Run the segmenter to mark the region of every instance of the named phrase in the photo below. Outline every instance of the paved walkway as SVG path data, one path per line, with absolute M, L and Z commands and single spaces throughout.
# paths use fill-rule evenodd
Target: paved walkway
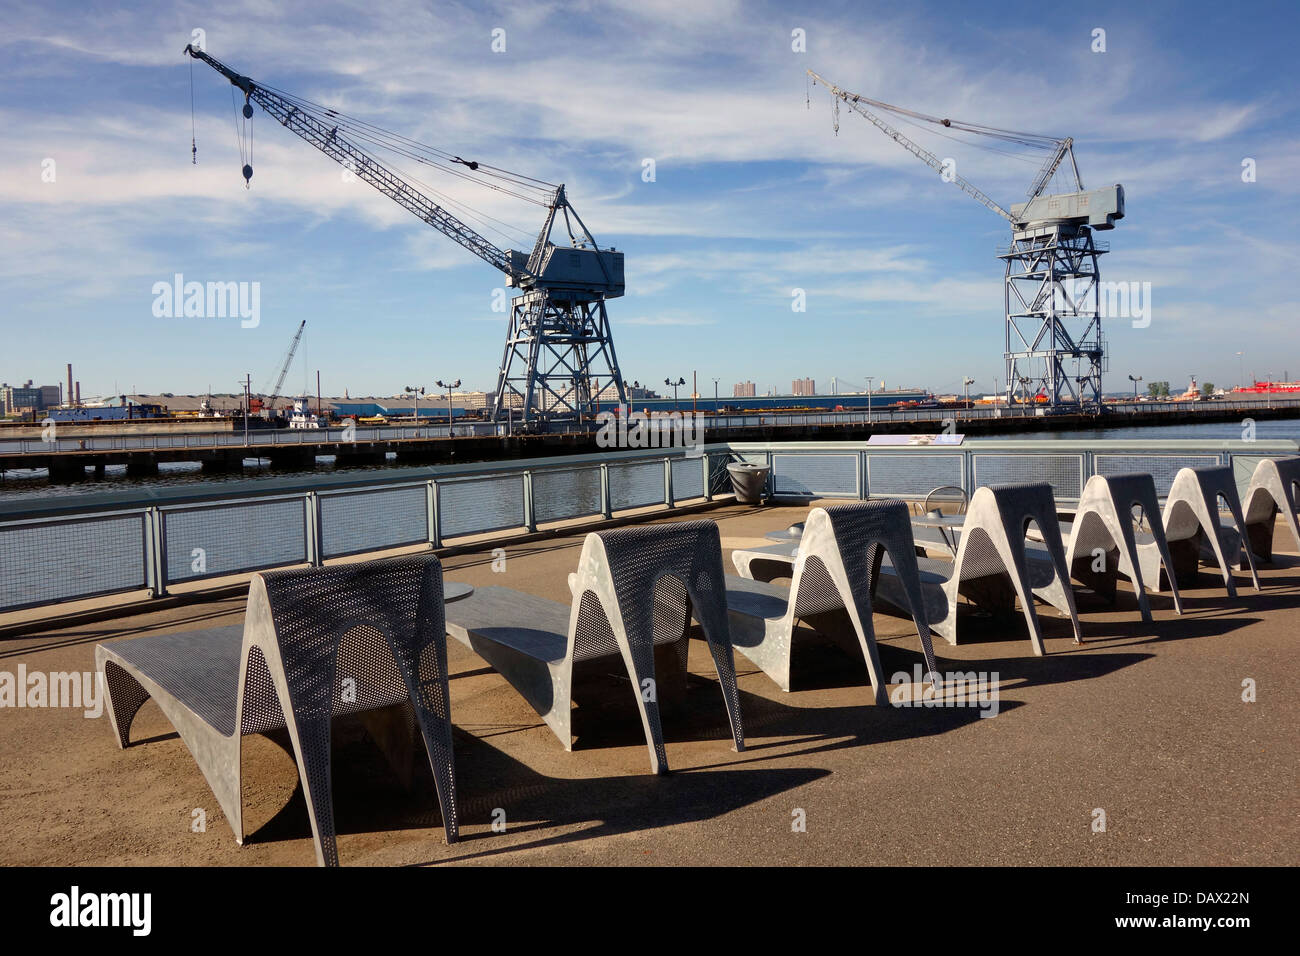
M 575 750 L 566 754 L 523 700 L 477 656 L 449 642 L 463 842 L 445 846 L 428 777 L 405 792 L 357 723 L 344 718 L 336 726 L 335 799 L 344 865 L 469 862 L 492 864 L 1294 864 L 1299 846 L 1295 686 L 1300 686 L 1300 557 L 1284 552 L 1257 595 L 1239 575 L 1239 597 L 1229 600 L 1206 573 L 1177 618 L 1168 599 L 1154 597 L 1155 627 L 1143 627 L 1130 592 L 1121 592 L 1118 610 L 1081 598 L 1085 647 L 1073 646 L 1068 625 L 1050 608 L 1043 610 L 1049 657 L 1033 658 L 1020 621 L 972 620 L 974 640 L 955 648 L 935 639 L 942 669 L 997 673 L 998 715 L 980 720 L 979 709 L 874 707 L 861 660 L 832 646 L 813 647 L 795 659 L 795 691 L 785 695 L 741 656 L 737 665 L 749 750 L 734 754 L 705 644 L 691 642 L 692 683 L 684 705 L 666 710 L 665 725 L 672 776 L 652 778 L 629 684 L 616 666 L 586 676 L 576 689 Z M 148 703 L 137 718 L 132 738 L 144 743 L 119 752 L 106 723 L 71 709 L 0 709 L 0 864 L 312 864 L 314 857 L 293 758 L 270 737 L 244 739 L 247 846 L 239 848 L 191 756 L 154 705 Z M 97 642 L 165 630 L 239 623 L 244 598 L 230 597 L 0 642 L 0 672 L 91 671 Z M 490 552 L 447 558 L 448 577 L 478 585 L 499 584 L 567 601 L 566 575 L 576 566 L 580 536 L 507 547 L 505 572 L 495 572 Z M 726 506 L 713 510 L 727 550 L 759 543 L 764 532 L 798 521 L 806 509 Z M 909 619 L 876 614 L 885 673 L 908 672 L 922 660 Z M 1257 682 L 1257 703 L 1241 701 L 1246 679 Z M 191 832 L 195 809 L 205 811 L 206 831 Z M 1097 809 L 1106 811 L 1106 832 L 1092 832 Z M 505 833 L 491 829 L 497 809 L 504 811 Z

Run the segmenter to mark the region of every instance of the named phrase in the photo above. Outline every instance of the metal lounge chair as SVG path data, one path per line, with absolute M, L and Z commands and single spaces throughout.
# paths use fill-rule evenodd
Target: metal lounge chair
M 1082 582 L 1107 599 L 1114 600 L 1118 575 L 1122 574 L 1132 579 L 1143 621 L 1151 623 L 1152 617 L 1146 591 L 1159 576 L 1161 567 L 1171 569 L 1173 564 L 1161 522 L 1156 518 L 1160 513 L 1154 480 L 1150 474 L 1127 474 L 1109 476 L 1093 475 L 1085 485 L 1072 521 L 1060 524 L 1060 532 L 1066 538 L 1065 559 L 1073 579 Z M 1070 612 L 1060 590 L 1047 589 L 1036 593 L 1063 612 Z M 1134 527 L 1133 510 L 1136 506 L 1150 519 L 1150 532 L 1140 531 Z M 1177 613 L 1183 612 L 1176 580 L 1171 580 L 1172 595 Z M 1151 554 L 1155 574 L 1143 570 L 1143 553 Z M 1030 548 L 1031 558 L 1046 559 L 1047 555 Z M 1096 569 L 1099 556 L 1103 568 Z
M 668 766 L 659 716 L 659 680 L 671 674 L 656 674 L 656 657 L 684 678 L 688 645 L 688 628 L 692 615 L 700 624 L 715 664 L 737 752 L 745 748 L 731 643 L 727 631 L 727 606 L 718 529 L 715 522 L 704 520 L 615 529 L 587 535 L 576 572 L 570 579 L 571 606 L 501 587 L 478 588 L 472 596 L 448 607 L 447 633 L 470 647 L 510 682 L 550 727 L 566 750 L 572 750 L 571 707 L 574 664 L 620 655 L 632 682 L 654 773 L 666 773 Z
M 1194 587 L 1203 555 L 1218 564 L 1229 597 L 1237 594 L 1229 558 L 1240 550 L 1244 520 L 1232 469 L 1226 465 L 1196 468 L 1183 468 L 1177 473 L 1166 500 L 1162 518 L 1169 552 L 1173 559 L 1174 576 L 1179 587 Z M 1139 547 L 1143 579 L 1155 586 L 1160 580 L 1160 555 L 1150 544 Z M 1219 520 L 1218 498 L 1225 500 L 1236 529 L 1222 527 Z M 1246 547 L 1246 556 L 1255 590 L 1261 590 L 1251 549 Z
M 1064 609 L 1070 618 L 1076 644 L 1082 642 L 1052 489 L 1046 482 L 981 487 L 972 495 L 959 540 L 956 557 L 953 562 L 924 558 L 916 559 L 930 628 L 953 644 L 958 643 L 958 602 L 963 595 L 981 607 L 1007 611 L 1019 600 L 1036 656 L 1045 654 L 1041 629 L 1034 603 L 1035 594 Z M 887 559 L 882 568 L 878 594 L 902 609 L 908 602 L 897 571 Z M 1031 521 L 1040 528 L 1046 558 L 1035 559 L 1024 541 Z
M 1273 534 L 1278 511 L 1282 513 L 1296 546 L 1300 551 L 1300 526 L 1297 522 L 1297 514 L 1300 509 L 1297 492 L 1300 487 L 1300 456 L 1283 459 L 1265 459 L 1260 461 L 1255 468 L 1243 502 L 1243 511 L 1245 526 L 1245 548 L 1257 562 L 1273 563 Z
M 927 674 L 937 674 L 920 585 L 907 506 L 900 500 L 877 500 L 811 510 L 793 560 L 791 587 L 786 588 L 745 577 L 727 577 L 727 601 L 732 643 L 784 691 L 790 691 L 792 651 L 797 622 L 802 620 L 821 633 L 853 629 L 865 660 L 877 703 L 887 703 L 872 621 L 872 591 L 886 552 L 900 581 L 903 597 L 916 625 L 924 653 Z M 742 574 L 753 565 L 732 556 Z
M 107 710 L 120 747 L 126 748 L 133 719 L 145 701 L 152 697 L 189 747 L 241 845 L 244 839 L 241 790 L 241 737 L 286 727 L 296 761 L 312 829 L 318 865 L 338 865 L 331 790 L 331 721 L 334 715 L 365 712 L 409 702 L 428 751 L 448 843 L 458 840 L 458 824 L 446 660 L 442 570 L 437 557 L 426 555 L 332 567 L 265 572 L 252 577 L 244 625 L 141 637 L 96 646 L 96 663 L 107 688 Z M 398 733 L 375 733 L 391 760 L 410 759 Z M 397 723 L 413 738 L 410 718 L 398 715 Z M 375 729 L 391 730 L 380 714 Z

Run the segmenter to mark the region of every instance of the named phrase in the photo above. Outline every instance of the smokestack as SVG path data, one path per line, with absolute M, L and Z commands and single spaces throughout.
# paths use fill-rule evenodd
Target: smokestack
M 78 380 L 75 384 L 75 404 L 79 407 L 81 404 L 81 398 L 80 383 Z
M 72 364 L 68 363 L 66 367 L 67 371 L 67 383 L 66 402 L 70 404 L 73 399 L 73 379 Z

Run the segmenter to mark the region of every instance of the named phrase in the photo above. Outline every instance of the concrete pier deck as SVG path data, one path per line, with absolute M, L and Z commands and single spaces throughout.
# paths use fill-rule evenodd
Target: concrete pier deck
M 1113 608 L 1085 594 L 1079 599 L 1085 646 L 1073 645 L 1067 623 L 1042 605 L 1049 656 L 1033 658 L 1020 621 L 971 620 L 973 639 L 955 648 L 935 639 L 941 669 L 997 673 L 998 716 L 982 720 L 977 708 L 874 707 L 861 660 L 830 645 L 811 649 L 795 660 L 795 691 L 785 694 L 739 654 L 737 663 L 748 750 L 734 754 L 706 645 L 694 639 L 690 653 L 691 685 L 684 702 L 664 709 L 671 776 L 652 778 L 630 684 L 616 667 L 578 683 L 575 750 L 567 754 L 521 697 L 474 653 L 448 642 L 463 842 L 445 846 L 426 766 L 410 792 L 394 777 L 359 723 L 336 721 L 333 791 L 343 864 L 932 864 L 1293 865 L 1300 843 L 1297 789 L 1300 658 L 1300 561 L 1289 538 L 1278 535 L 1279 563 L 1261 572 L 1262 594 L 1239 574 L 1237 598 L 1228 598 L 1209 572 L 1185 597 L 1181 619 L 1167 598 L 1152 597 L 1155 625 L 1143 625 L 1129 590 Z M 146 704 L 135 722 L 132 747 L 119 751 L 105 720 L 68 708 L 0 708 L 0 864 L 142 864 L 311 865 L 315 860 L 294 761 L 275 738 L 249 737 L 244 744 L 247 845 L 239 847 L 193 759 L 154 704 Z M 92 672 L 95 644 L 149 633 L 240 623 L 244 598 L 221 598 L 0 640 L 0 672 Z M 582 541 L 577 534 L 506 547 L 506 571 L 495 572 L 490 547 L 445 558 L 447 577 L 477 585 L 503 585 L 564 601 Z M 801 518 L 807 508 L 723 506 L 713 509 L 727 554 Z M 922 659 L 911 620 L 878 612 L 875 619 L 886 674 L 911 671 Z M 1257 699 L 1243 702 L 1246 680 L 1255 681 Z M 497 809 L 504 811 L 505 833 L 491 827 Z M 205 830 L 194 832 L 195 809 L 205 812 Z M 1094 832 L 1097 809 L 1105 811 L 1105 832 Z

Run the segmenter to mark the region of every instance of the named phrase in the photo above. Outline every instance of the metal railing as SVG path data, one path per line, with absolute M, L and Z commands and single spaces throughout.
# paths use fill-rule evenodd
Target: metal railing
M 1048 481 L 1060 501 L 1076 500 L 1091 474 L 1152 473 L 1163 496 L 1181 467 L 1230 464 L 1243 488 L 1259 459 L 1297 454 L 1300 445 L 1285 441 L 986 440 L 954 446 L 875 446 L 860 442 L 716 443 L 689 452 L 679 448 L 422 468 L 311 478 L 265 478 L 220 484 L 215 491 L 166 485 L 107 495 L 0 501 L 0 612 L 141 589 L 156 597 L 167 593 L 168 585 L 410 546 L 440 547 L 449 540 L 512 529 L 524 533 L 578 518 L 610 519 L 620 512 L 647 507 L 669 509 L 688 500 L 709 498 L 729 488 L 725 465 L 737 460 L 769 466 L 769 492 L 784 499 L 899 497 L 920 499 L 939 486 L 954 485 L 969 493 L 983 485 L 1030 480 Z
M 151 597 L 166 595 L 168 585 L 300 564 L 319 565 L 328 559 L 413 545 L 442 546 L 444 540 L 513 529 L 528 533 L 542 526 L 579 518 L 609 519 L 619 512 L 650 506 L 673 508 L 679 502 L 708 497 L 720 479 L 709 470 L 725 467 L 725 453 L 689 454 L 679 448 L 653 453 L 631 452 L 425 468 L 393 469 L 385 473 L 308 479 L 278 478 L 222 483 L 218 491 L 166 486 L 116 494 L 0 501 L 0 612 L 146 588 Z
M 306 445 L 337 445 L 341 451 L 356 443 L 449 438 L 449 425 L 413 424 L 405 425 L 335 427 L 316 429 L 256 429 L 245 435 L 242 431 L 193 434 L 148 434 L 58 438 L 58 425 L 49 440 L 40 438 L 0 439 L 0 456 L 85 451 L 142 451 L 193 448 L 249 448 L 249 458 L 269 449 Z M 789 426 L 906 423 L 935 426 L 981 420 L 1037 418 L 1051 414 L 1038 405 L 976 406 L 969 408 L 859 409 L 844 411 L 713 414 L 713 400 L 699 400 L 698 409 L 710 430 Z M 1168 402 L 1132 402 L 1107 405 L 1105 413 L 1096 417 L 1097 428 L 1123 426 L 1123 418 L 1137 414 L 1172 415 L 1188 413 L 1188 404 Z M 1251 411 L 1293 408 L 1300 412 L 1300 397 L 1256 400 L 1215 400 L 1203 406 L 1217 412 L 1238 412 L 1248 417 Z M 468 422 L 451 425 L 451 437 L 486 437 L 507 435 L 507 425 L 488 422 Z M 547 433 L 591 433 L 599 427 L 590 422 L 549 423 Z M 693 407 L 685 403 L 681 413 L 690 413 Z M 668 414 L 657 408 L 654 414 Z

